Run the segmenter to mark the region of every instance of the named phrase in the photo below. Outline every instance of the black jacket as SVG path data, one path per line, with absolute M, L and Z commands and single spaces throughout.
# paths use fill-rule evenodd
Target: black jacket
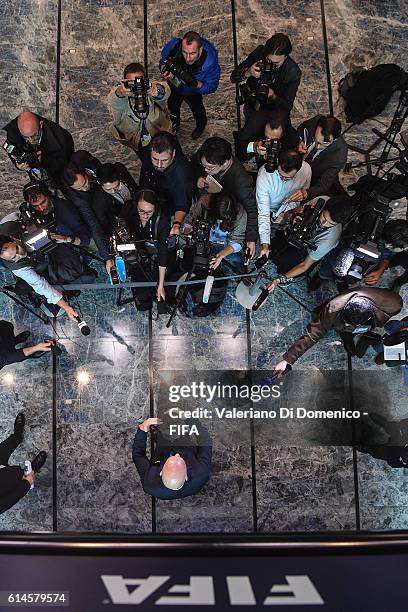
M 249 143 L 257 140 L 261 140 L 265 138 L 265 126 L 269 117 L 269 111 L 265 110 L 259 110 L 250 114 L 243 127 L 236 133 L 235 140 L 235 151 L 237 158 L 243 161 L 254 155 L 252 153 L 248 154 L 247 149 Z M 299 141 L 299 137 L 293 126 L 289 124 L 285 127 L 281 143 L 281 151 L 286 151 L 297 147 Z M 263 164 L 265 160 L 261 158 Z
M 173 453 L 179 453 L 186 463 L 188 480 L 180 490 L 176 491 L 169 489 L 163 485 L 160 473 L 166 460 L 170 455 L 170 450 L 166 455 L 155 460 L 154 454 L 151 460 L 147 458 L 146 453 L 147 433 L 138 428 L 134 439 L 132 457 L 140 477 L 144 492 L 153 496 L 159 499 L 173 499 L 186 497 L 197 493 L 210 478 L 211 471 L 212 449 L 211 442 L 209 438 L 207 430 L 200 425 L 202 424 L 197 424 L 200 432 L 200 440 L 206 435 L 208 440 L 208 445 L 172 447 Z
M 49 119 L 38 116 L 43 123 L 42 134 L 39 150 L 42 152 L 41 165 L 49 174 L 58 186 L 60 185 L 60 173 L 65 164 L 67 164 L 74 151 L 74 144 L 72 136 L 68 131 Z M 27 143 L 20 134 L 17 123 L 18 116 L 2 128 L 7 132 L 7 139 L 18 148 L 22 149 L 27 147 Z
M 222 176 L 214 175 L 214 177 L 222 186 L 225 191 L 237 199 L 245 209 L 247 214 L 247 221 L 246 238 L 247 242 L 256 242 L 258 237 L 258 214 L 254 189 L 251 184 L 251 180 L 240 161 L 235 157 L 233 157 L 232 165 Z M 191 161 L 194 174 L 195 184 L 200 176 L 206 176 L 207 174 L 201 164 L 200 157 L 200 149 L 193 156 Z
M 65 197 L 71 201 L 79 211 L 82 217 L 89 229 L 101 256 L 106 260 L 111 256 L 109 242 L 101 225 L 96 216 L 92 207 L 93 191 L 98 187 L 95 179 L 91 191 L 85 192 L 77 191 L 65 185 L 62 188 Z M 88 152 L 84 150 L 77 150 L 71 157 L 70 162 L 74 163 L 80 168 L 82 173 L 86 173 L 91 177 L 96 176 L 98 170 L 101 165 L 100 161 Z
M 176 211 L 183 211 L 187 213 L 190 209 L 193 195 L 194 181 L 191 164 L 182 151 L 178 146 L 175 157 L 171 165 L 162 172 L 156 171 L 151 162 L 150 155 L 150 148 L 143 157 L 142 166 L 140 176 L 140 188 L 149 188 L 157 191 L 162 201 L 163 206 L 169 215 L 173 215 Z
M 321 195 L 330 195 L 330 190 L 335 181 L 338 179 L 338 174 L 344 167 L 347 160 L 348 147 L 346 142 L 342 136 L 341 136 L 314 158 L 310 159 L 311 155 L 306 155 L 305 159 L 311 167 L 312 171 L 311 187 L 307 190 L 308 194 L 307 199 L 310 200 Z M 317 124 L 322 115 L 318 115 L 299 125 L 297 129 L 299 136 L 305 143 L 308 148 L 314 141 L 314 137 Z
M 25 360 L 27 358 L 22 349 L 15 349 L 15 343 L 14 328 L 12 323 L 0 319 L 0 369 L 7 365 Z
M 117 199 L 112 195 L 104 191 L 101 185 L 97 184 L 92 191 L 92 207 L 96 217 L 106 237 L 111 236 L 113 230 L 116 225 L 116 219 L 119 217 L 124 205 L 124 203 Z M 138 187 L 136 182 L 123 164 L 118 162 L 114 165 L 119 169 L 119 180 L 129 189 L 131 198 L 133 199 Z
M 150 241 L 154 241 L 157 246 L 157 265 L 167 267 L 168 261 L 168 256 L 167 239 L 169 235 L 171 227 L 170 216 L 162 211 L 159 216 L 155 214 L 150 218 L 145 227 L 141 225 L 139 216 L 137 212 L 137 206 L 136 202 L 132 201 L 127 203 L 121 212 L 120 217 L 125 219 L 127 229 L 137 241 L 143 240 Z
M 294 101 L 301 78 L 301 70 L 294 60 L 289 55 L 280 68 L 278 76 L 273 88 L 277 96 L 273 103 L 274 105 L 281 104 L 286 107 L 289 112 L 292 109 Z M 265 45 L 259 45 L 253 52 L 232 71 L 230 78 L 231 82 L 238 83 L 246 80 L 244 73 L 248 68 L 265 57 Z M 248 77 L 251 79 L 256 80 L 252 77 Z

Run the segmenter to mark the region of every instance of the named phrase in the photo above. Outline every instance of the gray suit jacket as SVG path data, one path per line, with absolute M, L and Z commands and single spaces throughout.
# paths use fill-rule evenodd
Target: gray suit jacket
M 311 186 L 308 190 L 307 200 L 310 200 L 321 195 L 330 195 L 330 189 L 338 177 L 338 173 L 343 169 L 347 160 L 348 145 L 342 136 L 341 136 L 312 160 L 305 158 L 312 168 L 312 175 Z M 299 135 L 308 147 L 312 144 L 317 124 L 322 115 L 318 115 L 299 125 L 297 129 Z

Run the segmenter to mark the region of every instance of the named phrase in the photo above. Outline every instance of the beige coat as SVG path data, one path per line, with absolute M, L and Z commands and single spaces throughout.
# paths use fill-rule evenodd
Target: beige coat
M 118 97 L 115 92 L 116 87 L 110 91 L 107 100 L 108 104 L 113 120 L 111 127 L 111 132 L 116 140 L 137 151 L 141 136 L 142 122 L 131 110 L 128 97 Z M 168 83 L 164 81 L 159 82 L 165 89 L 165 97 L 159 101 L 148 96 L 149 106 L 149 113 L 145 122 L 146 128 L 151 136 L 162 130 L 171 131 L 171 123 L 168 112 L 167 105 L 167 101 L 170 95 L 171 91 Z

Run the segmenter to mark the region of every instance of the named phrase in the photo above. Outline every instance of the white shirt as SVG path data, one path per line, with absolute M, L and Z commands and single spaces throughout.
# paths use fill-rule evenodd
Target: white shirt
M 45 297 L 50 304 L 55 304 L 63 297 L 62 294 L 49 284 L 47 280 L 41 276 L 31 267 L 28 266 L 23 268 L 12 270 L 12 273 L 16 276 L 26 281 L 36 293 Z
M 283 181 L 277 170 L 271 173 L 266 172 L 265 165 L 259 170 L 256 186 L 256 197 L 258 212 L 258 222 L 260 239 L 261 243 L 270 244 L 271 223 L 270 218 L 271 214 L 278 209 L 283 202 L 287 199 L 289 195 L 298 190 L 307 190 L 310 186 L 312 172 L 310 166 L 307 162 L 303 161 L 302 166 L 292 180 Z

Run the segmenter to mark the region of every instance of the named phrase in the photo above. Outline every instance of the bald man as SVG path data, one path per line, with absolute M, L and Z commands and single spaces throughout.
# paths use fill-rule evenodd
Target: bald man
M 28 171 L 36 166 L 35 159 L 38 159 L 38 167 L 43 168 L 58 186 L 60 185 L 60 174 L 64 165 L 67 164 L 74 151 L 74 143 L 71 134 L 59 125 L 50 120 L 28 111 L 24 111 L 3 128 L 7 134 L 7 141 L 16 147 L 19 156 L 24 151 L 34 160 L 18 162 L 15 150 L 8 155 L 18 170 Z
M 194 444 L 191 438 L 189 440 L 190 444 L 186 446 L 186 439 L 177 439 L 173 443 L 165 438 L 158 429 L 157 443 L 149 461 L 146 454 L 147 435 L 152 425 L 160 425 L 160 420 L 156 418 L 149 418 L 139 425 L 134 440 L 132 456 L 145 492 L 157 498 L 166 500 L 186 497 L 197 493 L 210 478 L 211 470 L 212 448 L 211 441 L 207 429 L 197 421 L 193 421 L 199 432 L 198 440 L 200 445 Z

